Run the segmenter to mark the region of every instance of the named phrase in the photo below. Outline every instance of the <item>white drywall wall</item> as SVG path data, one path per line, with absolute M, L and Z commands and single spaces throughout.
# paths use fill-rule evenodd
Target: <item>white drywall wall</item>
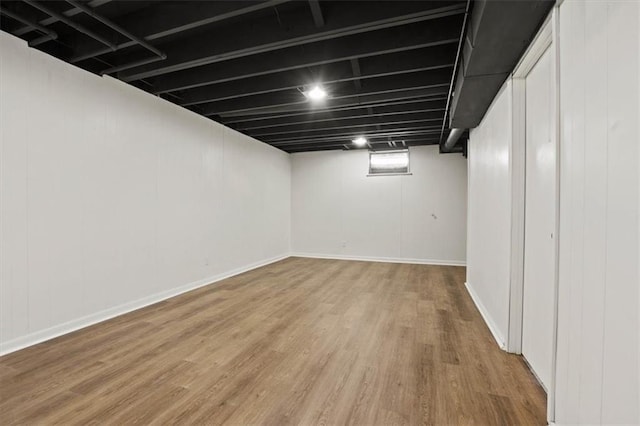
M 501 347 L 505 345 L 508 332 L 511 248 L 511 164 L 512 118 L 512 93 L 511 82 L 507 81 L 497 96 L 478 127 L 471 131 L 469 145 L 469 193 L 467 247 L 467 285 L 477 305 Z
M 26 46 L 26 42 L 0 32 L 0 168 L 1 237 L 0 258 L 0 353 L 13 350 L 161 299 L 168 296 L 289 254 L 290 248 L 290 155 L 172 104 L 113 79 L 98 77 Z
M 640 148 L 639 118 L 640 3 L 636 1 L 581 1 L 565 0 L 559 8 L 561 141 L 560 164 L 560 229 L 557 372 L 556 381 L 556 423 L 561 424 L 640 424 L 639 403 L 640 372 L 638 340 L 640 332 L 638 295 L 640 284 L 638 256 L 639 232 L 638 199 L 639 195 L 638 152 Z
M 564 0 L 559 7 L 560 125 L 560 209 L 557 356 L 555 387 L 555 424 L 640 424 L 640 361 L 639 274 L 640 122 L 640 2 Z M 509 307 L 509 232 L 513 225 L 509 219 L 512 206 L 510 196 L 513 171 L 509 172 L 513 155 L 511 94 L 508 81 L 479 127 L 472 131 L 469 147 L 468 285 L 477 302 L 484 308 L 485 318 L 500 340 L 507 337 Z
M 368 154 L 367 150 L 300 153 L 292 155 L 292 245 L 294 254 L 302 255 L 432 263 L 465 264 L 467 161 L 459 154 L 440 155 L 437 146 L 422 146 L 410 148 L 410 170 L 413 175 L 368 177 Z

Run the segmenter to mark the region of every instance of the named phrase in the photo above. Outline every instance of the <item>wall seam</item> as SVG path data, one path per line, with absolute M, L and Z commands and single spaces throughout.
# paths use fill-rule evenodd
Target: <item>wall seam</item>
M 604 225 L 605 242 L 604 253 L 604 288 L 602 302 L 603 327 L 602 338 L 602 349 L 600 384 L 600 397 L 599 422 L 602 424 L 604 404 L 604 389 L 606 334 L 607 281 L 608 271 L 608 252 L 607 248 L 609 239 L 607 226 L 608 222 L 608 216 L 609 194 L 609 190 L 608 186 L 609 182 L 609 125 L 609 105 L 608 101 L 609 95 L 609 68 L 608 64 L 609 46 L 609 37 L 608 28 L 605 28 L 605 35 L 606 39 L 604 57 L 607 58 L 606 77 L 604 82 L 607 99 L 605 103 L 606 115 L 606 127 L 607 131 L 605 137 L 604 163 L 607 171 L 604 184 L 605 194 Z M 605 22 L 609 22 L 609 5 L 607 5 Z

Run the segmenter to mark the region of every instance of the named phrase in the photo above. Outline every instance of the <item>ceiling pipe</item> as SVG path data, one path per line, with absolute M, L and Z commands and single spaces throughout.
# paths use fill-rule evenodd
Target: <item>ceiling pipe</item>
M 443 152 L 451 152 L 466 129 L 457 128 L 453 128 L 455 129 L 452 129 L 443 147 Z
M 458 70 L 459 65 L 461 61 L 461 56 L 466 29 L 468 21 L 471 4 L 471 0 L 467 0 L 464 17 L 459 40 L 455 61 L 448 92 L 444 116 L 440 134 L 440 141 L 442 142 L 443 137 L 449 112 L 450 104 L 452 98 L 455 81 L 456 74 Z
M 4 15 L 32 28 L 45 35 L 32 40 L 27 44 L 32 47 L 40 44 L 50 40 L 55 40 L 59 37 L 56 32 L 45 27 L 37 23 L 29 21 L 29 20 L 17 14 L 3 8 L 4 9 L 0 9 L 0 14 Z

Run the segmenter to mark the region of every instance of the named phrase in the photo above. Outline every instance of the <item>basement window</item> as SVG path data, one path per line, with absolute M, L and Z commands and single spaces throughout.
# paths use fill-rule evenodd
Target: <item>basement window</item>
M 396 151 L 387 151 L 375 152 L 371 151 L 369 154 L 369 172 L 368 176 L 409 175 L 409 150 L 398 150 Z

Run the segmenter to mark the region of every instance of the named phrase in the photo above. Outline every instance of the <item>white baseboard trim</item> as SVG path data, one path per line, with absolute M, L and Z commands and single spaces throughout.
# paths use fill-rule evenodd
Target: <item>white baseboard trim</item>
M 231 277 L 291 257 L 287 254 L 250 264 L 239 268 L 178 287 L 123 304 L 58 325 L 23 336 L 4 342 L 0 342 L 0 356 L 46 341 L 95 324 L 162 301 Z
M 492 318 L 469 283 L 465 281 L 465 286 L 475 305 L 483 318 L 489 329 L 491 333 L 501 349 L 506 351 L 506 341 L 499 331 Z
M 466 266 L 466 261 L 448 260 L 420 259 L 404 258 L 377 257 L 363 256 L 355 256 L 335 254 L 300 253 L 292 253 L 291 257 L 316 258 L 322 259 L 345 260 L 363 261 L 372 262 L 399 263 L 408 264 L 442 265 L 443 266 Z

